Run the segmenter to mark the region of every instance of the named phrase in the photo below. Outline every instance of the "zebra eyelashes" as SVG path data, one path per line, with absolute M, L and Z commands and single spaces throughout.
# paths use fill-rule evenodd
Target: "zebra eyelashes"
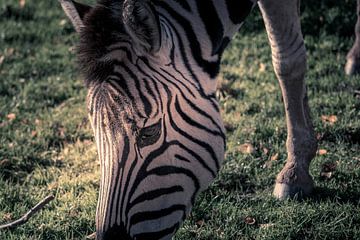
M 142 148 L 156 143 L 159 139 L 161 135 L 162 123 L 161 125 L 162 120 L 161 118 L 158 122 L 152 125 L 142 128 L 139 132 L 137 136 L 137 146 L 140 148 Z

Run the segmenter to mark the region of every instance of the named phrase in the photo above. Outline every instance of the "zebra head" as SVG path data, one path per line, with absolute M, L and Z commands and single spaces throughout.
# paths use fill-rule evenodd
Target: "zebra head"
M 93 8 L 70 0 L 59 0 L 63 8 L 80 36 L 80 43 L 78 47 L 78 58 L 88 89 L 87 106 L 96 141 L 101 167 L 100 189 L 96 217 L 97 239 L 170 239 L 174 234 L 191 209 L 198 193 L 206 188 L 215 177 L 223 159 L 225 142 L 223 126 L 214 93 L 216 86 L 213 77 L 196 66 L 194 58 L 182 37 L 183 33 L 176 31 L 176 24 L 153 1 L 141 0 L 111 0 L 99 1 Z

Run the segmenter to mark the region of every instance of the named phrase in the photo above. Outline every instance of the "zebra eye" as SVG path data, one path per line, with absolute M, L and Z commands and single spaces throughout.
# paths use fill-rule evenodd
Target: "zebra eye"
M 146 127 L 142 128 L 139 133 L 137 137 L 137 144 L 140 148 L 156 143 L 156 141 L 160 138 L 161 134 L 161 120 L 158 121 L 160 122 L 158 122 L 153 125 Z

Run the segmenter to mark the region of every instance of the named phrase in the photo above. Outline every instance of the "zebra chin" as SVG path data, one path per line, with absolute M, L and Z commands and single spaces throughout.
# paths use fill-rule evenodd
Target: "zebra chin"
M 115 240 L 119 239 L 124 240 L 133 240 L 133 239 L 127 232 L 124 226 L 122 225 L 116 225 L 103 232 L 97 232 L 97 236 L 96 239 L 99 240 Z
M 100 198 L 97 215 L 97 240 L 120 239 L 124 240 L 159 239 L 171 239 L 191 210 L 199 186 L 192 184 L 193 179 L 183 178 L 181 183 L 176 184 L 167 177 L 160 181 L 161 177 L 155 176 L 148 182 L 154 187 L 146 190 L 142 189 L 137 192 L 135 191 L 134 195 L 124 202 L 112 201 L 108 198 Z M 153 181 L 157 181 L 165 186 L 155 185 Z M 114 194 L 109 193 L 114 198 Z M 169 183 L 164 183 L 166 181 Z
M 178 224 L 172 228 L 165 229 L 161 231 L 144 233 L 136 235 L 132 238 L 129 233 L 128 233 L 123 225 L 116 225 L 110 228 L 104 232 L 97 233 L 97 235 L 96 239 L 99 240 L 154 240 L 158 239 L 167 240 L 173 239 L 172 238 L 175 232 L 178 228 L 179 224 Z
M 97 230 L 97 240 L 115 240 L 119 239 L 124 240 L 155 240 L 159 239 L 164 240 L 170 240 L 176 232 L 185 218 L 184 212 L 187 207 L 180 205 L 175 205 L 170 208 L 157 211 L 156 215 L 161 214 L 160 212 L 167 214 L 172 211 L 178 210 L 178 212 L 175 212 L 169 216 L 162 219 L 148 219 L 153 217 L 154 212 L 143 212 L 138 214 L 131 219 L 132 226 L 126 227 L 122 222 L 120 225 L 116 224 L 108 228 L 101 228 L 107 230 Z

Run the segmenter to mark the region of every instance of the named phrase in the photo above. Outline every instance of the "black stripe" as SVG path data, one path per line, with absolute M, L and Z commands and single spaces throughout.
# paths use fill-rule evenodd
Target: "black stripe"
M 191 11 L 191 8 L 187 1 L 188 0 L 173 0 L 176 2 L 180 5 L 185 9 L 188 11 Z
M 178 154 L 175 154 L 174 157 L 179 160 L 182 161 L 190 163 L 191 161 L 184 157 Z
M 172 205 L 171 207 L 165 208 L 158 210 L 152 211 L 138 212 L 131 216 L 130 222 L 130 226 L 132 226 L 141 222 L 146 221 L 153 220 L 165 217 L 175 212 L 180 211 L 182 212 L 182 216 L 185 216 L 186 214 L 186 207 L 187 206 L 178 204 L 176 205 Z
M 154 114 L 154 116 L 157 116 L 159 113 L 159 107 L 160 109 L 159 103 L 159 99 L 156 97 L 154 92 L 150 86 L 148 80 L 145 78 L 142 79 L 145 85 L 145 88 L 147 92 L 151 97 L 154 102 L 156 103 L 155 105 L 157 106 L 155 110 L 156 110 Z
M 150 232 L 138 234 L 134 236 L 134 239 L 139 240 L 155 240 L 160 239 L 168 235 L 173 235 L 175 231 L 179 228 L 180 225 L 181 224 L 177 223 L 172 226 L 163 230 L 155 232 Z
M 212 1 L 208 0 L 198 0 L 196 1 L 200 17 L 204 24 L 207 32 L 209 36 L 212 43 L 212 55 L 216 55 L 217 54 L 217 50 L 220 48 L 224 34 L 224 29 L 220 19 L 218 15 L 218 13 Z M 237 0 L 240 1 L 242 0 Z
M 177 95 L 175 98 L 175 107 L 176 111 L 180 114 L 181 118 L 190 125 L 202 130 L 206 131 L 207 133 L 212 134 L 216 136 L 223 136 L 223 134 L 216 131 L 210 129 L 199 123 L 195 121 L 191 118 L 181 109 L 178 99 Z
M 143 62 L 150 70 L 155 72 L 157 73 L 166 80 L 167 80 L 167 82 L 172 84 L 180 93 L 181 95 L 190 106 L 198 113 L 211 121 L 223 135 L 224 140 L 225 139 L 225 135 L 222 131 L 220 125 L 207 113 L 195 105 L 187 96 L 179 87 L 179 86 L 174 83 L 170 80 L 166 79 L 162 74 L 158 72 L 149 65 L 148 61 L 143 60 L 145 61 Z M 216 104 L 215 103 L 210 100 L 212 99 L 205 97 L 203 94 L 202 97 L 207 100 L 210 101 L 211 106 L 213 106 L 218 113 L 218 107 L 215 107 Z M 139 67 L 139 72 L 140 70 L 143 74 L 152 79 L 152 77 L 146 73 L 143 69 Z M 154 79 L 154 81 L 160 81 L 155 79 Z M 166 85 L 164 84 L 163 84 L 164 86 Z M 194 96 L 193 96 L 194 98 L 196 97 Z
M 176 81 L 176 83 L 174 83 L 173 81 L 166 77 L 165 76 L 150 65 L 147 59 L 142 59 L 142 61 L 152 72 L 156 73 L 162 77 L 165 80 L 170 83 L 174 86 L 175 86 L 181 93 L 182 91 L 178 85 L 176 84 L 177 83 L 184 87 L 189 93 L 192 97 L 196 98 L 195 94 L 191 91 L 191 89 L 182 82 L 180 81 Z M 146 74 L 139 66 L 139 70 L 142 71 L 143 74 L 148 76 L 150 75 Z M 163 72 L 171 76 L 168 72 L 165 71 Z M 175 80 L 177 79 L 173 77 Z
M 124 135 L 123 138 L 124 143 L 121 158 L 118 164 L 116 175 L 116 177 L 114 181 L 114 187 L 115 191 L 120 187 L 122 186 L 122 180 L 121 182 L 119 178 L 120 176 L 120 171 L 122 171 L 121 177 L 123 178 L 124 171 L 124 167 L 128 158 L 130 152 L 130 148 L 129 139 L 127 135 Z M 115 193 L 114 194 L 110 200 L 110 196 L 108 196 L 109 198 L 109 203 L 111 206 L 109 214 L 113 213 L 114 201 L 116 204 L 115 210 L 116 214 L 118 214 L 120 199 L 119 201 L 120 195 L 120 191 Z M 112 183 L 107 183 L 110 184 Z
M 231 21 L 235 24 L 239 24 L 243 22 L 248 15 L 255 4 L 253 1 L 249 0 L 225 0 L 226 2 L 227 8 L 229 15 Z
M 177 132 L 184 137 L 200 146 L 206 150 L 210 155 L 212 159 L 213 160 L 214 160 L 216 168 L 216 171 L 220 168 L 219 163 L 219 161 L 215 153 L 213 148 L 207 143 L 198 139 L 197 139 L 191 135 L 179 128 L 176 123 L 172 120 L 172 114 L 170 113 L 170 109 L 168 109 L 169 113 L 170 116 L 169 116 L 171 127 Z M 209 168 L 208 165 L 207 168 Z M 216 175 L 215 172 L 214 175 Z M 211 172 L 213 172 L 212 170 Z
M 176 35 L 176 36 L 179 41 L 178 47 L 179 47 L 181 55 L 183 59 L 183 63 L 188 70 L 189 73 L 192 79 L 198 83 L 200 83 L 199 79 L 197 77 L 191 67 L 188 60 L 187 53 L 184 48 L 183 44 L 181 40 L 181 37 L 177 30 L 174 26 L 166 17 L 167 16 L 161 16 L 165 19 L 167 19 L 167 24 L 169 24 Z M 203 89 L 201 84 L 199 84 L 199 92 L 203 98 L 208 99 L 212 99 L 212 96 L 206 95 Z M 219 111 L 217 104 L 215 104 L 210 100 L 211 103 L 215 110 Z M 219 63 L 219 68 L 220 66 L 220 62 Z M 220 57 L 219 60 L 220 61 Z
M 151 104 L 147 98 L 143 93 L 141 89 L 138 77 L 134 74 L 132 70 L 124 64 L 121 64 L 121 66 L 132 79 L 133 79 L 137 90 L 142 102 L 143 103 L 146 116 L 149 116 L 151 113 Z
M 173 20 L 177 21 L 178 24 L 182 26 L 182 27 L 185 32 L 189 42 L 192 55 L 198 64 L 205 72 L 209 74 L 211 78 L 215 78 L 219 72 L 220 63 L 220 59 L 214 62 L 210 62 L 202 58 L 202 53 L 200 45 L 201 45 L 198 40 L 196 35 L 192 27 L 189 19 L 187 19 L 179 14 L 166 3 L 166 1 L 160 1 L 159 4 L 163 8 L 170 14 Z M 179 40 L 181 39 L 180 37 Z
M 197 193 L 200 188 L 199 180 L 198 179 L 194 173 L 192 171 L 185 168 L 172 166 L 162 166 L 160 167 L 154 168 L 147 172 L 147 176 L 153 175 L 160 176 L 167 176 L 173 174 L 182 174 L 190 178 L 194 183 L 194 187 L 195 189 L 194 193 L 191 198 L 191 202 L 193 205 L 195 201 L 195 197 Z
M 167 187 L 169 188 L 161 188 L 143 193 L 140 195 L 135 199 L 128 204 L 126 208 L 126 213 L 127 215 L 131 208 L 137 204 L 141 203 L 145 201 L 149 201 L 162 196 L 184 191 L 184 189 L 182 186 L 176 185 L 178 186 Z

